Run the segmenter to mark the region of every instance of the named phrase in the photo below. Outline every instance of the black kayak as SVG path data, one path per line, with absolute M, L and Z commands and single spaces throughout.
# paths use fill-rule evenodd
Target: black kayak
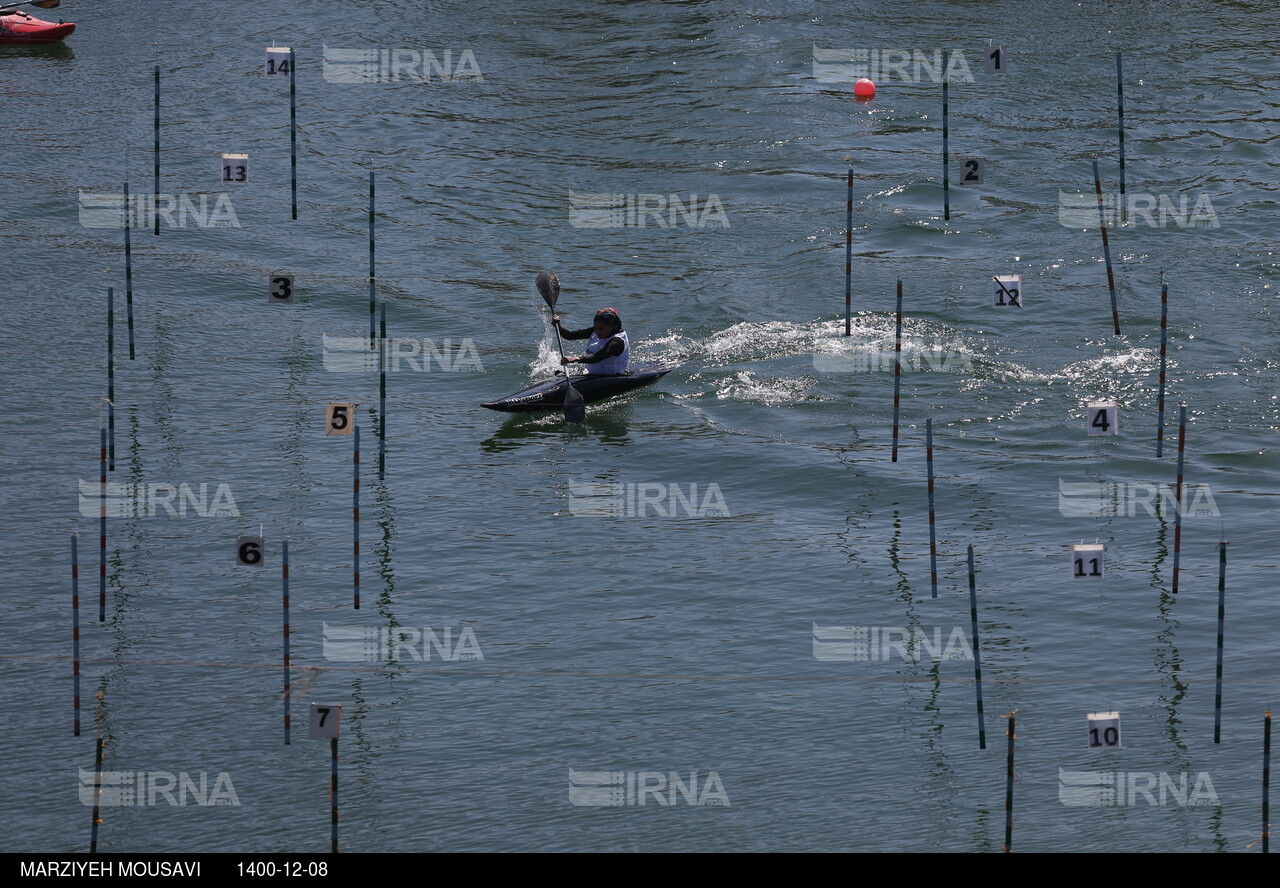
M 582 396 L 584 404 L 589 404 L 646 386 L 660 379 L 679 365 L 672 364 L 642 363 L 634 363 L 626 373 L 609 375 L 576 375 L 572 377 L 573 386 Z M 533 385 L 503 398 L 480 405 L 489 409 L 507 412 L 528 412 L 563 409 L 567 382 L 564 376 L 556 376 Z

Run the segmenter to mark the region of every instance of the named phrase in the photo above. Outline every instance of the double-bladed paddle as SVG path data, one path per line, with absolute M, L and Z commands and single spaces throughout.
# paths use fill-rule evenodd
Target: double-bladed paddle
M 52 9 L 60 6 L 60 0 L 25 0 L 25 2 L 13 3 L 4 5 L 0 5 L 0 13 L 10 10 L 16 9 L 22 6 L 28 5 L 43 9 Z
M 581 394 L 574 386 L 566 366 L 564 371 L 566 386 L 564 405 L 566 422 L 581 423 L 585 420 L 585 404 Z M 558 279 L 554 273 L 542 272 L 537 275 L 536 284 L 538 291 L 554 315 L 555 307 L 560 291 Z M 564 353 L 558 325 L 552 322 L 556 333 L 557 343 L 563 362 Z

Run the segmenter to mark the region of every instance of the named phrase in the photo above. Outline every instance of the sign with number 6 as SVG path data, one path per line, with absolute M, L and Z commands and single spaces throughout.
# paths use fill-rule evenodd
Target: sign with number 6
M 339 737 L 342 704 L 324 704 L 310 703 L 308 739 L 335 739 Z
M 353 432 L 355 403 L 328 403 L 326 410 L 326 436 L 350 436 Z
M 236 543 L 236 557 L 238 565 L 259 567 L 264 565 L 264 538 L 260 536 L 239 536 Z

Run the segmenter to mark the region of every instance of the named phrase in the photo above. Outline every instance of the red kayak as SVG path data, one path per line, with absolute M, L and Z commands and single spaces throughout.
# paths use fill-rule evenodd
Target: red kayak
M 72 23 L 53 23 L 41 20 L 20 11 L 12 14 L 0 15 L 0 45 L 26 45 L 55 43 L 63 40 L 74 32 L 76 25 Z

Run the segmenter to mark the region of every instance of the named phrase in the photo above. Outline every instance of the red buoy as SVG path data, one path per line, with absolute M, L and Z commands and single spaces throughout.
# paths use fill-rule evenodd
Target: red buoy
M 875 84 L 869 79 L 865 78 L 861 78 L 854 84 L 854 96 L 861 98 L 869 98 L 875 95 L 876 89 Z

